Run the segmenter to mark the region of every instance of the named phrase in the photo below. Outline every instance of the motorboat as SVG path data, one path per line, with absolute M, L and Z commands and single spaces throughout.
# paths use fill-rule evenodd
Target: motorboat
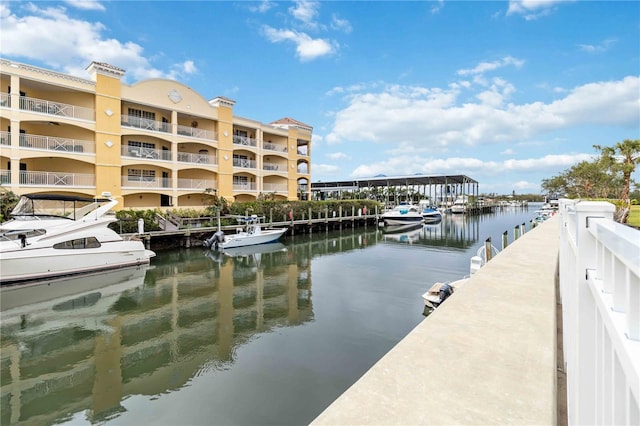
M 380 217 L 384 223 L 385 226 L 396 225 L 403 225 L 422 222 L 423 218 L 420 207 L 412 204 L 402 204 L 395 207 L 391 210 L 384 213 Z
M 437 282 L 432 285 L 427 292 L 422 295 L 426 308 L 433 309 L 437 308 L 441 304 L 457 290 L 466 284 L 469 279 L 468 276 L 457 280 L 446 282 Z
M 103 194 L 103 198 L 86 198 L 74 196 L 39 194 L 30 194 L 22 196 L 10 215 L 10 220 L 0 224 L 0 285 L 23 284 L 30 281 L 55 278 L 148 264 L 155 253 L 146 249 L 142 241 L 135 238 L 125 239 L 107 226 L 118 219 L 108 212 L 118 204 L 109 194 Z
M 453 214 L 462 214 L 467 212 L 468 204 L 468 197 L 464 196 L 458 196 L 456 200 L 454 202 L 449 211 Z
M 442 218 L 442 214 L 440 210 L 435 206 L 430 205 L 429 200 L 421 200 L 419 203 L 419 207 L 421 208 L 421 212 L 425 223 L 432 223 L 440 221 Z
M 242 228 L 236 228 L 236 234 L 226 235 L 220 230 L 216 232 L 209 238 L 204 241 L 203 245 L 208 248 L 221 249 L 227 249 L 257 245 L 272 243 L 278 241 L 282 235 L 286 232 L 288 228 L 268 229 L 263 229 L 260 222 L 262 218 L 255 215 L 247 217 L 235 217 L 243 226 Z

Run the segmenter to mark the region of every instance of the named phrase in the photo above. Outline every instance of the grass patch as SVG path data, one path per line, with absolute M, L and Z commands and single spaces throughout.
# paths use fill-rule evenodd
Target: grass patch
M 627 224 L 635 227 L 640 227 L 640 205 L 631 205 L 631 207 L 629 215 L 627 222 Z

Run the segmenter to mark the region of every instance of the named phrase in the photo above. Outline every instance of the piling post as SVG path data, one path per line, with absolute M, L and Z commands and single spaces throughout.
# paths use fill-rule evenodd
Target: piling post
M 514 240 L 517 240 L 519 237 L 520 236 L 519 233 L 520 228 L 519 225 L 516 225 L 514 228 Z
M 352 205 L 351 219 L 352 229 L 356 228 L 355 227 L 355 206 Z
M 492 259 L 492 251 L 491 249 L 492 245 L 491 241 L 491 237 L 488 237 L 485 242 L 485 263 Z
M 507 247 L 508 243 L 508 231 L 504 231 L 502 235 L 502 250 L 503 250 Z
M 524 222 L 521 224 L 521 228 L 520 233 L 522 235 L 524 235 L 525 232 L 526 234 L 526 224 Z

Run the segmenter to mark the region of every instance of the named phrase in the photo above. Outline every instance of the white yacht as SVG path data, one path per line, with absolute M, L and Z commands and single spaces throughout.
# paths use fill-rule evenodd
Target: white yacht
M 150 263 L 150 259 L 156 254 L 152 251 L 146 250 L 142 241 L 134 239 L 126 240 L 107 226 L 116 220 L 115 215 L 107 214 L 118 202 L 107 194 L 103 194 L 104 198 L 85 198 L 73 196 L 38 194 L 22 195 L 11 215 L 12 219 L 0 225 L 0 285 L 24 283 L 30 281 L 82 274 Z
M 457 198 L 451 207 L 451 213 L 456 214 L 465 213 L 467 212 L 468 204 L 468 197 L 466 196 L 458 196 Z
M 236 234 L 226 235 L 221 231 L 217 231 L 208 239 L 203 242 L 205 247 L 217 249 L 227 249 L 251 246 L 272 243 L 278 241 L 283 234 L 287 231 L 287 228 L 273 229 L 263 229 L 260 221 L 264 218 L 253 215 L 248 217 L 235 217 L 239 222 L 243 224 L 244 228 L 238 228 Z
M 423 220 L 422 210 L 418 206 L 410 204 L 402 204 L 395 207 L 391 210 L 384 213 L 380 217 L 383 221 L 385 226 L 401 225 L 421 223 Z

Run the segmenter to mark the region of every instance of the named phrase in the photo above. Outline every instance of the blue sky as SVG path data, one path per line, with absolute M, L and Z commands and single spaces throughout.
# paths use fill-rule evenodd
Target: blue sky
M 312 182 L 377 176 L 463 174 L 480 182 L 480 193 L 539 193 L 541 181 L 595 155 L 594 144 L 613 146 L 617 141 L 640 138 L 640 1 L 406 1 L 327 1 L 323 2 L 223 1 L 113 1 L 23 2 L 0 0 L 0 57 L 89 78 L 85 70 L 91 61 L 105 62 L 125 69 L 128 84 L 148 78 L 171 78 L 189 86 L 208 99 L 223 95 L 236 101 L 235 114 L 268 123 L 287 116 L 313 126 Z

